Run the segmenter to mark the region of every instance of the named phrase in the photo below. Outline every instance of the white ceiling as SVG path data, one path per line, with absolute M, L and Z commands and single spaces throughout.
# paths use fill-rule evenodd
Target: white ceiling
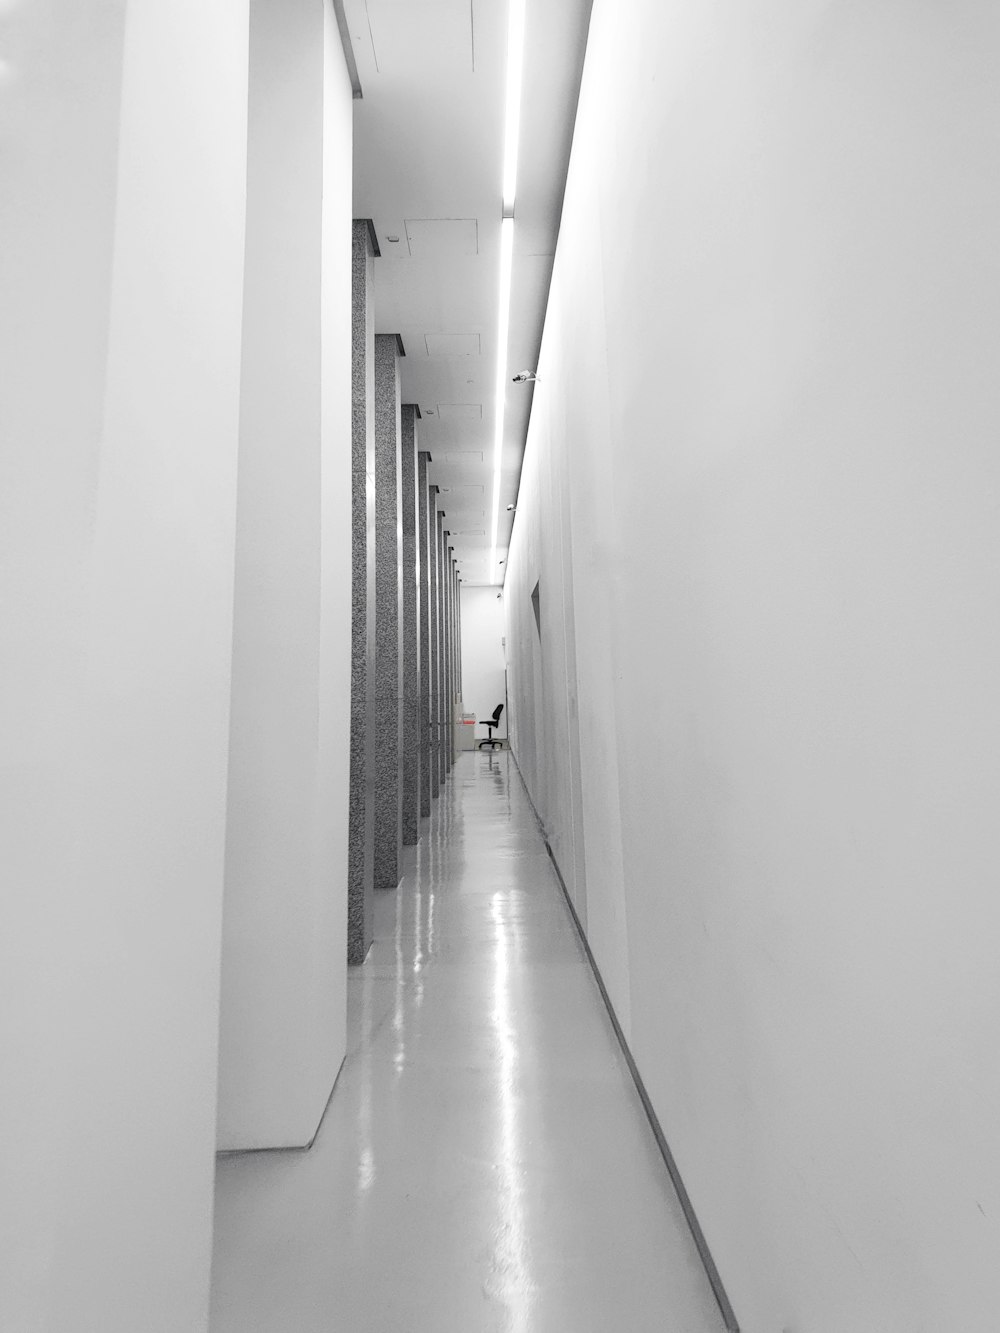
M 492 489 L 507 12 L 505 0 L 344 0 L 344 10 L 363 97 L 355 102 L 354 214 L 373 219 L 381 255 L 374 266 L 376 331 L 401 335 L 406 354 L 400 365 L 403 401 L 420 405 L 419 446 L 433 455 L 429 478 L 441 488 L 438 498 L 465 583 L 500 583 L 513 515 L 504 508 L 516 498 L 533 387 L 509 382 L 513 372 L 536 367 L 592 0 L 528 0 L 515 228 L 500 524 L 496 568 L 488 569 Z

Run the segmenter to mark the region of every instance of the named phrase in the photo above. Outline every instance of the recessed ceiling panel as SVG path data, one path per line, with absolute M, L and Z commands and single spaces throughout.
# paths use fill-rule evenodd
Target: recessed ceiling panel
M 404 224 L 410 256 L 415 258 L 452 260 L 457 256 L 478 255 L 478 224 L 476 219 L 439 218 L 435 219 L 406 219 Z
M 368 0 L 364 1 L 378 73 L 384 75 L 412 71 L 416 59 L 430 60 L 438 71 L 451 69 L 456 73 L 471 73 L 474 67 L 472 8 L 468 0 Z
M 482 404 L 476 403 L 437 403 L 437 415 L 441 421 L 458 420 L 468 421 L 482 419 Z
M 424 340 L 428 356 L 469 357 L 481 355 L 481 339 L 479 333 L 427 333 Z

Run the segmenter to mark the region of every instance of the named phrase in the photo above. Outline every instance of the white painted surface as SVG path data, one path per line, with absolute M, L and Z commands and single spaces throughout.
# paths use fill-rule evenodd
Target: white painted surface
M 477 722 L 475 730 L 477 741 L 489 735 L 482 722 L 492 716 L 497 704 L 504 704 L 504 709 L 496 735 L 506 736 L 508 723 L 506 693 L 504 640 L 505 626 L 502 599 L 498 599 L 499 588 L 471 586 L 462 583 L 461 588 L 461 629 L 463 710 L 476 714 Z
M 4 170 L 0 174 L 2 397 L 1 541 L 2 895 L 0 1181 L 0 1327 L 7 1333 L 132 1333 L 141 1328 L 190 1333 L 207 1327 L 214 1145 L 219 955 L 224 846 L 245 182 L 247 5 L 134 0 L 81 11 L 4 5 Z
M 321 1038 L 332 1067 L 340 1068 L 346 1045 L 347 895 L 350 735 L 352 576 L 351 534 L 352 499 L 351 375 L 352 371 L 352 212 L 351 201 L 353 96 L 334 8 L 324 4 L 324 128 L 321 301 L 321 564 L 318 805 L 322 815 L 317 828 L 316 874 L 326 884 L 325 909 L 321 923 L 327 951 L 321 962 L 327 981 L 327 1027 Z
M 329 28 L 333 16 L 313 0 L 251 0 L 250 134 L 233 684 L 219 1081 L 219 1149 L 304 1145 L 314 1135 L 344 1053 L 350 610 L 350 354 L 351 91 L 341 48 Z
M 317 1143 L 309 1154 L 258 1154 L 219 1161 L 211 1333 L 535 1333 L 719 1333 L 721 1321 L 664 1166 L 603 1008 L 509 754 L 459 755 L 418 848 L 407 848 L 402 887 L 376 896 L 376 940 L 365 965 L 350 972 L 350 1051 Z
M 570 819 L 573 732 L 579 740 L 589 936 L 745 1333 L 995 1329 L 1000 1298 L 1000 1055 L 997 1050 L 1000 823 L 998 429 L 996 83 L 1000 12 L 977 0 L 913 11 L 882 0 L 861 7 L 633 2 L 629 10 L 598 0 L 506 584 L 513 744 L 555 846 L 580 847 Z M 565 708 L 564 651 L 575 661 L 579 705 Z M 540 646 L 527 599 L 540 579 L 543 624 Z

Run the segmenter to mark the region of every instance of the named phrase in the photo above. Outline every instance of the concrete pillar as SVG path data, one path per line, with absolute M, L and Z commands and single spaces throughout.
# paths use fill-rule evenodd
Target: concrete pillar
M 454 720 L 456 711 L 457 691 L 455 643 L 456 637 L 456 613 L 455 598 L 456 576 L 454 549 L 449 543 L 448 548 L 448 620 L 449 630 L 448 653 L 449 690 L 448 703 L 448 744 L 449 768 L 453 765 L 455 758 Z
M 373 272 L 376 253 L 373 228 L 368 220 L 354 220 L 352 254 L 352 580 L 350 761 L 348 856 L 348 961 L 356 965 L 364 960 L 373 939 L 374 839 L 375 782 L 374 765 L 375 558 L 375 443 L 374 410 L 375 343 L 373 293 Z
M 417 476 L 416 481 L 419 606 L 418 623 L 420 672 L 417 713 L 418 719 L 419 817 L 430 816 L 432 795 L 431 762 L 431 731 L 430 726 L 432 687 L 432 670 L 430 654 L 431 596 L 431 575 L 429 541 L 430 519 L 429 505 L 431 500 L 427 480 L 427 469 L 432 457 L 428 451 L 419 451 L 417 455 Z
M 458 585 L 457 563 L 452 552 L 451 571 L 451 590 L 452 650 L 451 654 L 452 664 L 452 681 L 453 707 L 461 698 L 461 693 L 458 676 L 458 599 L 457 595 Z
M 464 700 L 464 693 L 462 677 L 462 580 L 456 568 L 455 604 L 456 612 L 456 675 L 458 696 Z
M 452 630 L 451 617 L 452 611 L 450 589 L 450 547 L 448 541 L 449 534 L 446 528 L 443 533 L 442 560 L 442 570 L 443 624 L 444 628 L 443 647 L 442 737 L 444 752 L 444 765 L 446 778 L 451 771 L 453 755 L 453 712 L 451 702 L 452 675 L 451 670 L 451 640 Z
M 417 426 L 420 410 L 416 404 L 404 404 L 401 409 L 401 458 L 402 576 L 403 602 L 402 639 L 403 757 L 402 786 L 402 845 L 414 845 L 418 842 L 420 810 L 420 711 L 421 670 L 419 625 L 420 602 L 418 546 Z
M 219 1063 L 219 1149 L 252 1149 L 306 1145 L 316 1131 L 345 1051 L 345 930 L 348 673 L 350 455 L 346 389 L 350 363 L 349 330 L 345 316 L 350 262 L 352 97 L 342 55 L 334 50 L 328 71 L 324 13 L 308 0 L 251 0 L 248 169 L 230 746 Z M 323 396 L 325 375 L 333 373 L 336 392 Z M 326 117 L 332 142 L 323 151 Z
M 440 716 L 441 718 L 441 518 L 437 503 L 437 487 L 433 487 L 429 505 L 431 516 L 431 531 L 429 537 L 433 570 L 433 581 L 431 591 L 431 650 L 432 670 L 431 695 L 431 762 L 433 795 L 439 796 L 444 774 L 442 769 Z
M 460 696 L 464 698 L 462 671 L 462 607 L 461 603 L 462 581 L 461 575 L 456 570 L 456 666 L 459 692 Z
M 452 547 L 451 562 L 450 592 L 451 600 L 451 664 L 453 704 L 460 696 L 457 678 L 457 601 L 456 597 L 457 579 L 457 571 L 453 548 Z
M 246 185 L 248 10 L 246 0 L 196 3 L 4 6 L 3 169 L 0 173 L 0 403 L 3 479 L 0 488 L 0 734 L 0 847 L 4 926 L 0 936 L 0 1067 L 3 1071 L 0 1329 L 204 1333 L 208 1320 L 216 1107 L 219 976 L 226 813 Z
M 375 335 L 375 689 L 375 889 L 396 889 L 400 879 L 402 850 L 402 756 L 403 726 L 402 606 L 401 475 L 401 413 L 398 361 L 401 345 L 395 334 Z
M 437 601 L 438 609 L 438 664 L 436 694 L 436 715 L 437 719 L 439 783 L 443 785 L 446 780 L 448 771 L 448 750 L 446 721 L 447 663 L 446 543 L 444 528 L 444 514 L 438 510 L 436 516 Z
M 445 778 L 450 773 L 452 750 L 450 694 L 451 686 L 450 657 L 451 621 L 448 532 L 445 528 L 442 533 L 442 629 L 442 741 Z
M 429 615 L 429 648 L 430 678 L 428 683 L 429 761 L 432 800 L 438 797 L 442 778 L 441 769 L 439 716 L 440 704 L 440 649 L 441 613 L 439 591 L 439 527 L 437 505 L 438 487 L 430 482 L 427 495 L 428 549 L 429 574 L 428 587 Z

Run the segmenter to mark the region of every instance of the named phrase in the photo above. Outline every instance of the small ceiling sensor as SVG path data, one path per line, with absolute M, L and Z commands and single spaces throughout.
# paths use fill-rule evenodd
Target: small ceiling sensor
M 507 512 L 513 512 L 516 510 L 516 506 L 513 504 L 509 504 L 505 507 Z
M 397 235 L 387 235 L 386 238 L 388 242 L 393 243 L 399 243 L 400 237 Z
M 425 415 L 433 415 L 435 414 L 433 409 L 425 409 L 424 412 Z
M 514 375 L 512 379 L 513 383 L 537 382 L 537 376 L 535 372 L 530 370 L 524 370 Z

